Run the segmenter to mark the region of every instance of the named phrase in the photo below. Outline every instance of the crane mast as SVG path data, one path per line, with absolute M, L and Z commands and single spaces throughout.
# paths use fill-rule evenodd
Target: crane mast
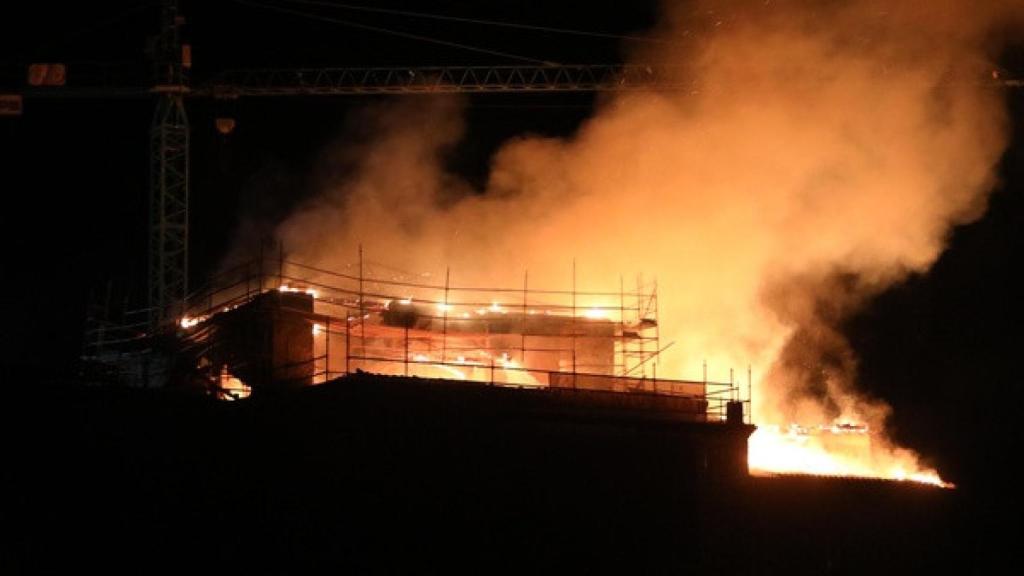
M 181 314 L 188 291 L 189 163 L 189 123 L 183 99 L 188 90 L 186 71 L 188 63 L 181 41 L 180 29 L 184 22 L 176 0 L 169 0 L 162 5 L 161 26 L 154 50 L 156 106 L 150 129 L 150 176 L 148 282 L 148 305 L 150 329 L 155 329 L 169 319 Z
M 188 294 L 190 131 L 185 98 L 233 99 L 243 97 L 330 96 L 384 94 L 619 92 L 693 90 L 685 72 L 680 66 L 632 64 L 602 65 L 566 65 L 558 64 L 487 66 L 370 67 L 236 70 L 223 72 L 193 87 L 188 76 L 191 60 L 189 46 L 182 42 L 183 17 L 177 0 L 164 0 L 161 5 L 161 26 L 153 47 L 154 78 L 150 83 L 106 81 L 92 85 L 26 86 L 20 93 L 27 97 L 101 98 L 156 97 L 155 109 L 150 129 L 150 167 L 147 307 L 151 332 L 182 315 Z M 976 80 L 996 88 L 1024 89 L 1024 79 L 994 76 Z

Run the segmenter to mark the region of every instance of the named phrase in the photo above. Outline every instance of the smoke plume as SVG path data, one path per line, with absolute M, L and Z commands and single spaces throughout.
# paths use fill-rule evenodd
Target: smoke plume
M 450 265 L 453 284 L 518 286 L 526 269 L 533 287 L 568 288 L 574 258 L 580 287 L 618 290 L 620 274 L 657 276 L 662 340 L 676 343 L 659 363 L 658 375 L 697 378 L 706 359 L 710 378 L 727 379 L 729 367 L 754 369 L 755 420 L 762 422 L 829 422 L 842 417 L 880 425 L 887 408 L 855 392 L 856 358 L 836 326 L 872 296 L 912 274 L 926 271 L 942 251 L 951 227 L 980 217 L 1008 136 L 1002 92 L 987 84 L 1000 31 L 1021 22 L 1021 9 L 1009 10 L 999 2 L 785 1 L 667 2 L 656 37 L 671 40 L 631 50 L 632 60 L 676 64 L 691 90 L 621 94 L 601 101 L 593 117 L 569 138 L 522 137 L 506 143 L 494 156 L 487 187 L 476 191 L 443 168 L 445 155 L 462 135 L 461 99 L 427 97 L 398 100 L 362 112 L 363 139 L 331 157 L 349 167 L 343 178 L 328 178 L 322 193 L 279 226 L 279 236 L 296 259 L 332 269 L 353 262 L 359 243 L 369 258 L 406 270 L 439 272 Z

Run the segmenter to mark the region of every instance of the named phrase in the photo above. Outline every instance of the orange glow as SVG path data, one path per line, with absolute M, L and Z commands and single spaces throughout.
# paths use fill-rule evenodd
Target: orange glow
M 865 422 L 871 433 L 838 426 L 801 434 L 765 427 L 750 440 L 751 469 L 908 479 L 943 483 L 912 454 L 885 441 L 885 403 L 857 392 L 857 356 L 842 332 L 845 321 L 890 287 L 929 269 L 942 253 L 953 228 L 981 217 L 1011 131 L 1003 95 L 979 82 L 950 80 L 986 69 L 1000 46 L 990 31 L 1021 21 L 1021 2 L 993 2 L 900 3 L 900 10 L 878 10 L 885 2 L 787 2 L 696 0 L 665 3 L 657 34 L 686 37 L 686 41 L 632 49 L 638 60 L 676 63 L 687 91 L 610 93 L 571 137 L 518 135 L 496 149 L 485 178 L 466 181 L 443 160 L 466 132 L 465 99 L 442 97 L 374 106 L 364 127 L 373 137 L 322 155 L 324 167 L 355 165 L 344 177 L 318 181 L 321 193 L 300 207 L 275 232 L 293 258 L 326 269 L 348 269 L 362 251 L 398 269 L 441 279 L 450 268 L 466 286 L 519 286 L 528 270 L 529 287 L 560 287 L 572 281 L 595 291 L 618 293 L 626 286 L 648 284 L 640 274 L 657 274 L 659 339 L 675 344 L 657 357 L 657 374 L 679 379 L 729 381 L 730 369 L 753 369 L 754 422 Z M 567 300 L 523 302 L 528 314 L 559 315 Z M 484 299 L 460 312 L 487 318 L 505 309 Z M 599 303 L 586 300 L 576 311 L 590 317 Z M 505 305 L 516 311 L 519 301 L 510 296 Z
M 247 398 L 251 393 L 251 389 L 243 382 L 229 372 L 227 366 L 223 366 L 221 372 L 218 377 L 219 390 L 217 392 L 218 399 L 230 401 Z
M 522 386 L 542 386 L 543 384 L 536 379 L 529 371 L 523 370 L 522 364 L 510 358 L 507 353 L 503 353 L 498 359 L 500 365 L 504 370 L 504 381 L 510 384 L 514 384 Z
M 443 378 L 461 380 L 467 380 L 467 374 L 457 367 L 434 362 L 429 356 L 421 353 L 413 354 L 412 361 L 421 365 L 414 367 L 410 373 L 416 376 L 434 378 Z
M 865 426 L 834 423 L 809 429 L 793 424 L 787 427 L 772 425 L 760 426 L 749 439 L 748 466 L 752 475 L 793 474 L 871 478 L 917 482 L 952 489 L 953 484 L 943 481 L 936 471 L 922 466 L 913 452 L 891 446 L 884 438 L 873 433 Z
M 304 293 L 311 296 L 315 299 L 317 299 L 319 295 L 318 291 L 312 288 L 304 288 L 293 287 L 286 284 L 282 284 L 277 290 L 283 293 Z
M 185 329 L 189 329 L 196 326 L 207 319 L 207 316 L 202 316 L 194 317 L 185 316 L 180 319 L 178 323 L 181 328 Z

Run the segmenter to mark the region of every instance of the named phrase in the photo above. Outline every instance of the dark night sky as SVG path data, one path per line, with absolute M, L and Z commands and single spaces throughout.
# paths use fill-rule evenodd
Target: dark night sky
M 893 426 L 899 439 L 932 458 L 946 477 L 983 489 L 996 489 L 1003 480 L 985 471 L 1020 439 L 1019 297 L 1024 292 L 1015 276 L 1024 228 L 1021 195 L 1024 190 L 1024 91 L 1008 93 L 1015 134 L 1000 167 L 1002 179 L 982 220 L 955 230 L 949 249 L 929 274 L 911 279 L 882 296 L 848 324 L 848 332 L 862 360 L 863 381 L 895 407 Z M 90 292 L 112 279 L 123 293 L 140 296 L 145 261 L 148 131 L 153 102 L 141 100 L 28 100 L 22 118 L 0 118 L 2 214 L 2 362 L 13 377 L 27 369 L 70 370 L 81 341 L 81 329 Z M 231 104 L 195 101 L 190 108 L 193 131 L 192 247 L 193 277 L 200 278 L 222 258 L 242 216 L 271 223 L 310 191 L 304 186 L 319 150 L 341 134 L 348 113 L 371 98 L 245 100 Z M 197 79 L 227 67 L 349 65 L 505 64 L 498 58 L 295 18 L 224 1 L 185 3 Z M 74 82 L 75 63 L 107 63 L 128 74 L 145 66 L 145 37 L 154 29 L 158 10 L 131 2 L 80 3 L 37 2 L 32 8 L 0 22 L 0 62 L 7 71 L 32 61 L 68 61 L 70 82 Z M 490 152 L 506 137 L 525 132 L 569 134 L 589 113 L 592 96 L 475 96 L 468 112 L 469 134 L 451 164 L 470 179 L 482 179 Z M 583 16 L 577 3 L 537 3 L 532 1 L 396 3 L 386 5 L 433 12 L 626 34 L 648 28 L 657 17 L 654 2 L 589 2 Z M 623 60 L 617 41 L 403 19 L 392 16 L 338 13 L 349 20 L 425 34 L 561 62 L 610 63 Z M 223 112 L 235 115 L 239 128 L 227 138 L 216 134 L 212 119 Z M 1024 49 L 1017 45 L 1002 62 L 1007 68 L 1024 71 Z M 4 386 L 19 384 L 5 377 Z

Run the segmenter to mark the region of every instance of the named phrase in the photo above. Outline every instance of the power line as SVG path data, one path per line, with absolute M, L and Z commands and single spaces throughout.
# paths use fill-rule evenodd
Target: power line
M 553 65 L 557 63 L 505 52 L 429 37 L 416 34 L 329 17 L 270 4 L 266 4 L 244 0 L 231 0 L 238 4 L 270 10 L 315 20 L 401 37 L 470 51 L 543 65 Z
M 394 15 L 398 16 L 484 25 L 551 33 L 631 41 L 659 43 L 674 43 L 672 39 L 598 32 L 538 25 L 483 19 L 436 14 L 405 10 L 372 7 L 320 0 L 283 0 L 290 3 L 328 7 L 346 10 Z

